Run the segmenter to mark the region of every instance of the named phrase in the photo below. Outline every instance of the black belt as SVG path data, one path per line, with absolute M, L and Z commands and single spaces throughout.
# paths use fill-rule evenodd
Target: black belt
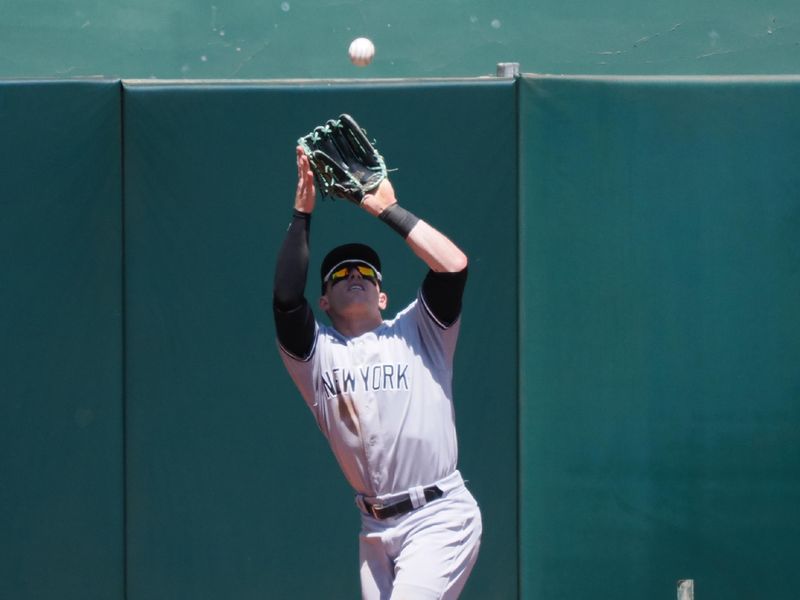
M 389 505 L 372 504 L 364 499 L 364 505 L 368 513 L 375 518 L 381 520 L 402 515 L 411 512 L 415 508 L 410 497 L 406 496 L 405 498 Z M 423 489 L 426 502 L 430 502 L 443 497 L 443 491 L 435 485 Z

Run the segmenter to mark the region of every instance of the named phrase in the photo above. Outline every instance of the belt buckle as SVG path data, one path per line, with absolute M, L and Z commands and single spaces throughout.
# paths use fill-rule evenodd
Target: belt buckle
M 374 504 L 366 502 L 365 503 L 371 516 L 375 518 L 380 520 L 381 518 L 377 512 L 384 508 L 384 504 L 378 503 Z

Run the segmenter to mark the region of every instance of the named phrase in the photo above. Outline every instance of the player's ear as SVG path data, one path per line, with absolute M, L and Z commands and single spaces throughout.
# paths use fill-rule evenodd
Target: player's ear
M 329 308 L 330 304 L 328 299 L 326 295 L 324 295 L 319 298 L 319 306 L 322 311 L 326 312 Z
M 384 310 L 388 305 L 388 296 L 387 294 L 383 292 L 379 292 L 378 301 L 378 305 L 381 310 Z

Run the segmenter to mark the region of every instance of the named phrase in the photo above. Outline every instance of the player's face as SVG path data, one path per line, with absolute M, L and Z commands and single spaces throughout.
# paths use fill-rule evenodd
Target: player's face
M 386 295 L 381 292 L 375 271 L 370 267 L 361 263 L 354 263 L 344 265 L 330 276 L 325 288 L 326 291 L 321 300 L 321 307 L 327 311 L 339 315 L 346 316 L 350 314 L 354 315 L 368 311 L 379 311 L 386 307 Z

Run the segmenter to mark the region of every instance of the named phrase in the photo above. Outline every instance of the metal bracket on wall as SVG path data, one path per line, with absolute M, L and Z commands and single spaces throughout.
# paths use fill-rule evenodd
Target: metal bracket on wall
M 504 62 L 502 63 L 497 63 L 497 68 L 496 77 L 518 77 L 520 73 L 520 66 L 518 62 Z

